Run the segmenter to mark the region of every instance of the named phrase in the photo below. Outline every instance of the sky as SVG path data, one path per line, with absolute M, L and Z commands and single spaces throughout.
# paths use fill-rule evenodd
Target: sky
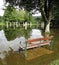
M 4 8 L 4 4 L 3 0 L 0 0 L 0 16 L 3 16 L 4 12 L 4 10 L 1 10 Z
M 38 11 L 34 12 L 37 13 L 32 15 L 33 16 L 37 16 L 37 17 L 41 16 L 41 13 Z

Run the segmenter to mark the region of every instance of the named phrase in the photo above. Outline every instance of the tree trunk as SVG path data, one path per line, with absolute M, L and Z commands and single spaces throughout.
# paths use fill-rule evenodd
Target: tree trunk
M 49 12 L 49 17 L 47 19 L 45 12 L 43 8 L 41 8 L 41 13 L 44 23 L 44 32 L 46 33 L 50 33 L 50 26 L 51 16 L 51 12 Z
M 45 14 L 45 12 L 42 7 L 41 12 L 41 13 L 44 23 L 44 32 L 50 32 L 50 28 L 49 30 L 50 24 L 50 20 L 48 20 Z
M 52 7 L 54 6 L 51 6 L 52 1 L 51 0 L 47 0 L 43 1 L 45 0 L 40 0 L 40 9 L 44 23 L 44 32 L 46 33 L 50 33 L 50 23 L 52 16 Z
M 50 21 L 46 24 L 45 33 L 50 33 Z

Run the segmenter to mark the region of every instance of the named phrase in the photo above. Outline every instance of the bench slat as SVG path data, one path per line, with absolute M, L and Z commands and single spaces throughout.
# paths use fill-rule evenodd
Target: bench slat
M 52 38 L 52 36 L 48 36 L 50 37 L 39 38 L 28 40 L 25 42 L 32 43 L 30 42 L 35 42 L 43 40 L 45 41 L 46 40 L 51 40 Z

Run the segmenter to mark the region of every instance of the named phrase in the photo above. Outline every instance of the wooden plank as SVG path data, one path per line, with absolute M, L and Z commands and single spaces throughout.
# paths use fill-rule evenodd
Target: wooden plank
M 26 40 L 26 42 L 31 43 L 31 42 L 35 42 L 43 40 L 45 41 L 46 40 L 51 40 L 52 38 L 52 36 L 48 36 L 50 37 L 38 38 L 34 39 Z
M 32 60 L 45 55 L 48 54 L 54 53 L 52 52 L 54 51 L 44 48 L 40 47 L 42 48 L 35 48 L 27 51 L 27 55 L 28 55 L 26 58 L 26 60 Z

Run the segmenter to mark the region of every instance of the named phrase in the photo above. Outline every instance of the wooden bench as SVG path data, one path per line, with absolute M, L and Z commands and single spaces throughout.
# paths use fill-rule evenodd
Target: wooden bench
M 47 45 L 51 46 L 50 47 L 51 50 L 52 48 L 52 40 L 53 36 L 48 36 L 50 37 L 39 38 L 26 40 L 24 44 L 26 45 L 24 46 L 22 46 L 21 49 L 25 51 L 24 55 L 25 55 L 26 58 L 27 56 L 27 49 L 29 49 L 42 46 Z M 20 42 L 20 44 L 21 44 L 21 43 Z

